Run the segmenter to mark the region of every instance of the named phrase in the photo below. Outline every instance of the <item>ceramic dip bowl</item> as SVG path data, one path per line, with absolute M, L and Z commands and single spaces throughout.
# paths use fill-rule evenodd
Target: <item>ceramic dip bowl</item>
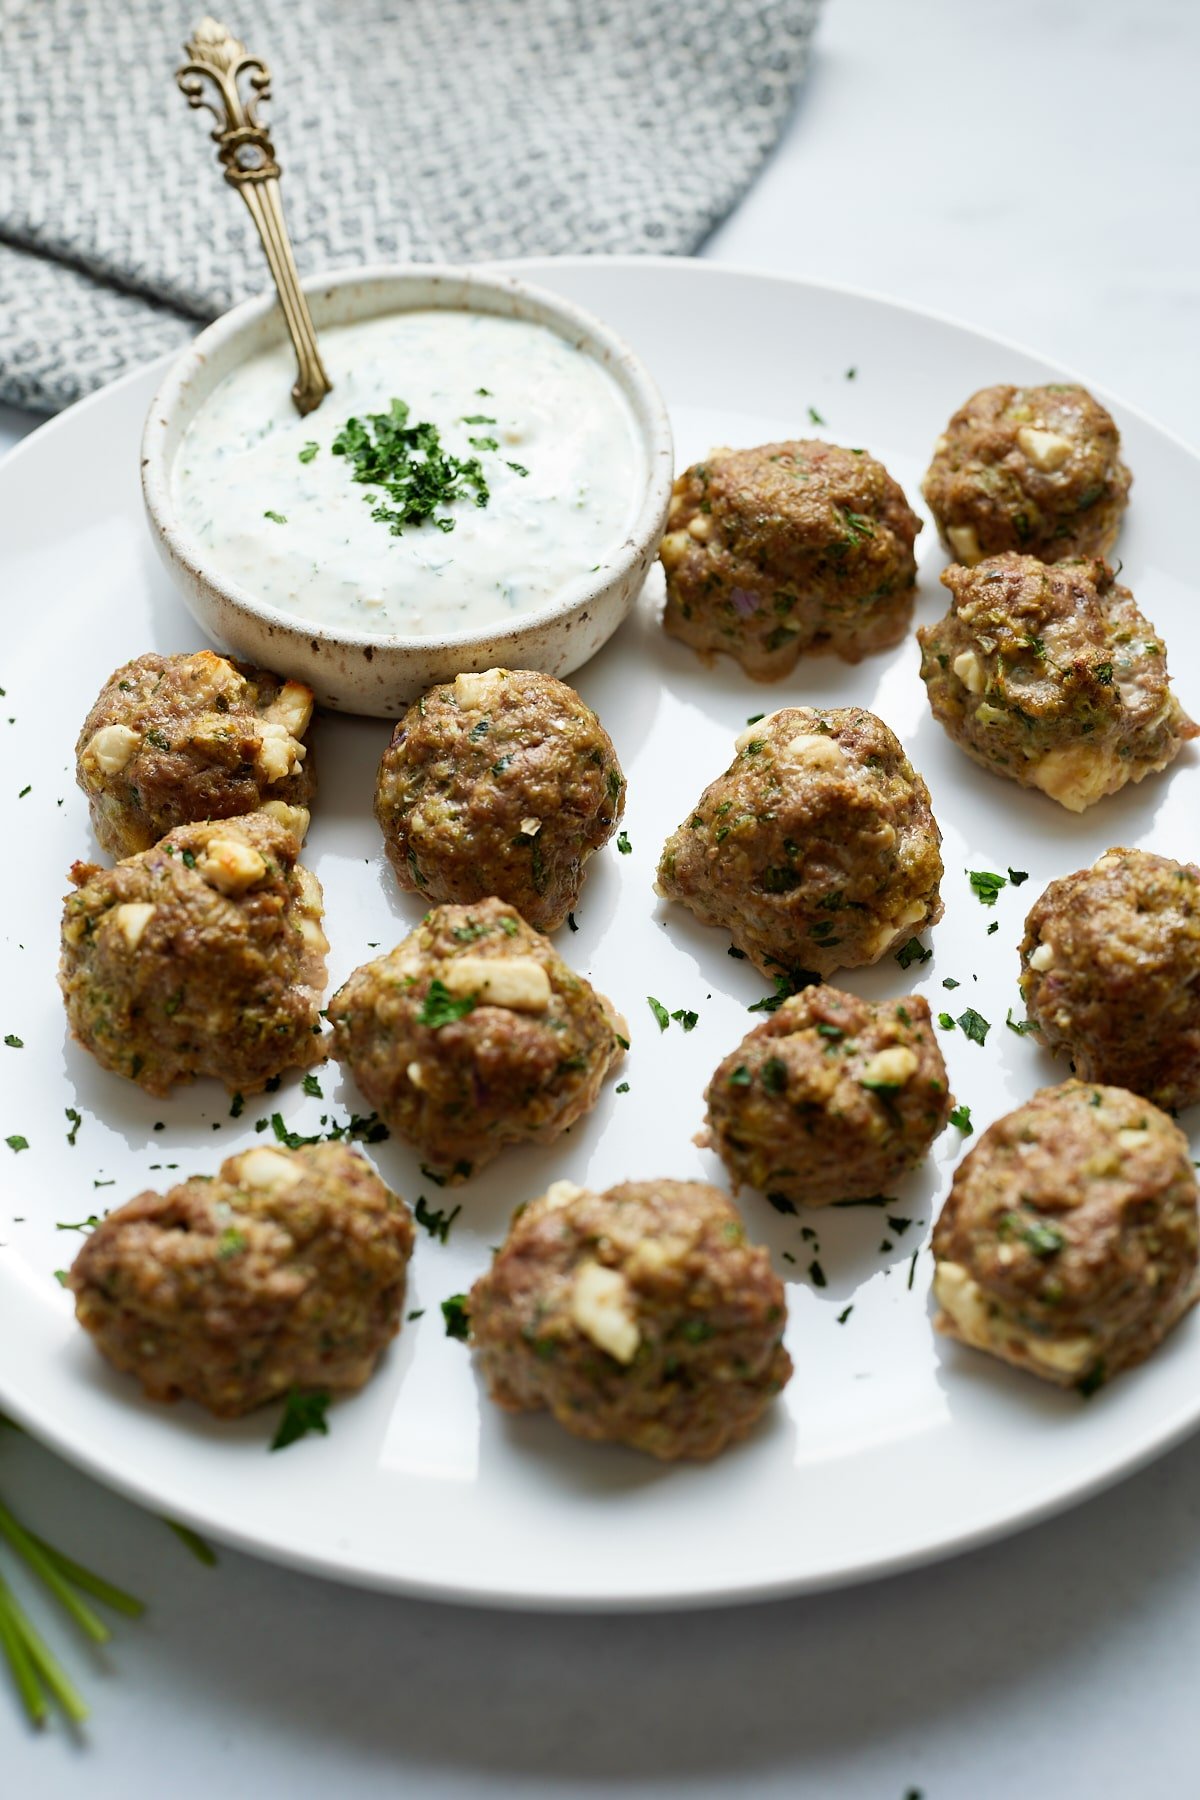
M 664 527 L 673 474 L 672 433 L 664 404 L 648 371 L 627 345 L 579 306 L 509 277 L 424 265 L 339 272 L 304 283 L 318 333 L 411 313 L 450 312 L 462 316 L 522 321 L 543 328 L 604 371 L 616 388 L 628 452 L 592 461 L 603 473 L 616 527 L 595 567 L 569 557 L 537 603 L 466 627 L 448 628 L 433 605 L 419 630 L 369 629 L 304 614 L 298 601 L 254 591 L 258 582 L 230 572 L 231 556 L 205 541 L 181 495 L 176 465 L 187 431 L 232 372 L 288 341 L 274 296 L 249 301 L 213 322 L 173 364 L 151 404 L 142 441 L 142 486 L 156 548 L 194 617 L 209 635 L 235 655 L 309 684 L 321 705 L 348 712 L 393 717 L 431 684 L 495 666 L 524 667 L 566 676 L 596 653 L 629 613 L 655 558 Z M 302 425 L 304 435 L 330 434 L 369 409 L 339 394 L 338 367 L 330 366 L 334 389 Z M 513 481 L 527 473 L 516 459 L 525 453 L 484 435 L 478 460 L 496 485 L 523 499 Z M 378 498 L 355 485 L 347 457 L 333 461 L 326 442 L 320 477 L 337 485 L 336 505 Z M 368 549 L 386 572 L 395 539 L 363 507 L 350 522 L 368 534 Z M 269 556 L 288 517 L 256 500 L 250 509 Z M 340 551 L 332 539 L 327 554 L 310 561 L 305 578 L 314 584 L 338 583 Z M 467 536 L 422 523 L 417 543 L 447 557 Z M 499 430 L 493 419 L 463 415 L 458 432 Z M 250 464 L 244 448 L 225 479 L 228 496 Z M 502 508 L 497 505 L 491 558 L 504 557 Z M 393 394 L 403 389 L 403 377 L 378 394 L 376 411 L 386 414 Z M 470 495 L 450 510 L 476 521 Z M 584 378 L 611 396 L 610 384 L 585 367 Z M 222 511 L 221 481 L 213 480 L 211 513 Z M 481 385 L 480 415 L 500 406 Z M 576 445 L 576 467 L 588 467 L 588 458 Z M 293 472 L 297 457 L 289 449 L 285 474 Z M 272 381 L 269 403 L 283 409 Z

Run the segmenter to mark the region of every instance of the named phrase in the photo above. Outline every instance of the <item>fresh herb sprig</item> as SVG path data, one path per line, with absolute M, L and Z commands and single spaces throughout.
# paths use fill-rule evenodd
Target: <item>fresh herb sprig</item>
M 110 1640 L 111 1629 L 88 1602 L 85 1595 L 125 1617 L 137 1619 L 145 1610 L 142 1602 L 75 1561 L 27 1529 L 5 1505 L 0 1502 L 0 1535 L 87 1638 L 98 1645 Z M 46 1723 L 51 1699 L 73 1724 L 80 1724 L 90 1715 L 85 1701 L 30 1619 L 5 1579 L 0 1575 L 0 1654 L 6 1660 L 27 1718 L 38 1727 Z

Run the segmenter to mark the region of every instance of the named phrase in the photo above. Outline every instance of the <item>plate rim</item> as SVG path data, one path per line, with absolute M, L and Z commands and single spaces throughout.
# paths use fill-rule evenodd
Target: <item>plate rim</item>
M 1147 1439 L 1055 1490 L 990 1520 L 948 1534 L 944 1529 L 904 1549 L 845 1558 L 816 1573 L 719 1577 L 709 1587 L 647 1586 L 601 1594 L 566 1589 L 553 1593 L 510 1585 L 472 1585 L 361 1566 L 332 1554 L 272 1542 L 225 1519 L 215 1523 L 203 1509 L 172 1501 L 172 1514 L 220 1543 L 289 1568 L 363 1589 L 440 1603 L 539 1613 L 616 1613 L 688 1611 L 770 1601 L 853 1586 L 951 1559 L 1014 1534 L 1082 1504 L 1144 1468 L 1200 1430 L 1200 1408 L 1174 1411 Z M 699 257 L 576 255 L 488 260 L 469 268 L 520 275 L 525 271 L 610 269 L 747 282 L 855 300 L 961 333 L 1005 352 L 1044 364 L 1079 381 L 1193 461 L 1200 461 L 1200 450 L 1157 419 L 1071 367 L 1019 341 L 975 325 L 955 315 L 894 298 L 878 290 Z M 111 1467 L 57 1424 L 9 1393 L 5 1370 L 0 1366 L 0 1407 L 35 1439 L 109 1489 L 154 1513 L 162 1499 L 135 1472 Z M 0 493 L 8 470 L 29 446 L 60 429 L 72 429 L 78 416 L 154 373 L 157 380 L 183 352 L 177 348 L 141 364 L 40 423 L 0 459 Z M 389 267 L 372 263 L 363 274 Z

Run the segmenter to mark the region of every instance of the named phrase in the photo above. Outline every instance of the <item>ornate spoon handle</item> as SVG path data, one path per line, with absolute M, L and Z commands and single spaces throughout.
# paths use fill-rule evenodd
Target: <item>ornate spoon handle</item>
M 176 80 L 190 107 L 210 110 L 218 125 L 212 134 L 227 181 L 242 195 L 258 230 L 297 358 L 298 374 L 291 394 L 301 416 L 315 410 L 331 387 L 319 353 L 314 326 L 304 297 L 283 215 L 279 183 L 280 170 L 270 136 L 256 115 L 259 103 L 270 99 L 270 74 L 265 64 L 212 18 L 204 18 L 183 48 L 189 60 L 176 71 Z M 239 80 L 253 91 L 243 100 Z

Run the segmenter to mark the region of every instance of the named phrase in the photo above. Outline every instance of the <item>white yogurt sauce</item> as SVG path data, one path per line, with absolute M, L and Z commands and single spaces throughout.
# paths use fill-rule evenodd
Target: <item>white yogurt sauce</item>
M 607 563 L 633 523 L 645 480 L 644 458 L 630 406 L 614 379 L 596 360 L 541 325 L 479 313 L 429 310 L 387 316 L 322 332 L 320 346 L 334 388 L 317 411 L 302 419 L 289 396 L 295 371 L 289 346 L 262 353 L 233 371 L 204 403 L 183 438 L 172 473 L 180 520 L 208 551 L 215 568 L 264 602 L 320 625 L 359 633 L 438 636 L 503 620 L 541 608 L 569 581 Z M 365 498 L 381 490 L 354 481 L 351 458 L 331 454 L 330 446 L 349 418 L 387 412 L 393 396 L 409 404 L 409 424 L 436 424 L 445 450 L 463 459 L 478 455 L 491 495 L 485 508 L 468 496 L 438 510 L 455 521 L 448 533 L 429 520 L 393 536 Z M 497 439 L 495 452 L 471 447 L 471 437 Z M 301 462 L 300 452 L 315 442 L 316 454 Z

